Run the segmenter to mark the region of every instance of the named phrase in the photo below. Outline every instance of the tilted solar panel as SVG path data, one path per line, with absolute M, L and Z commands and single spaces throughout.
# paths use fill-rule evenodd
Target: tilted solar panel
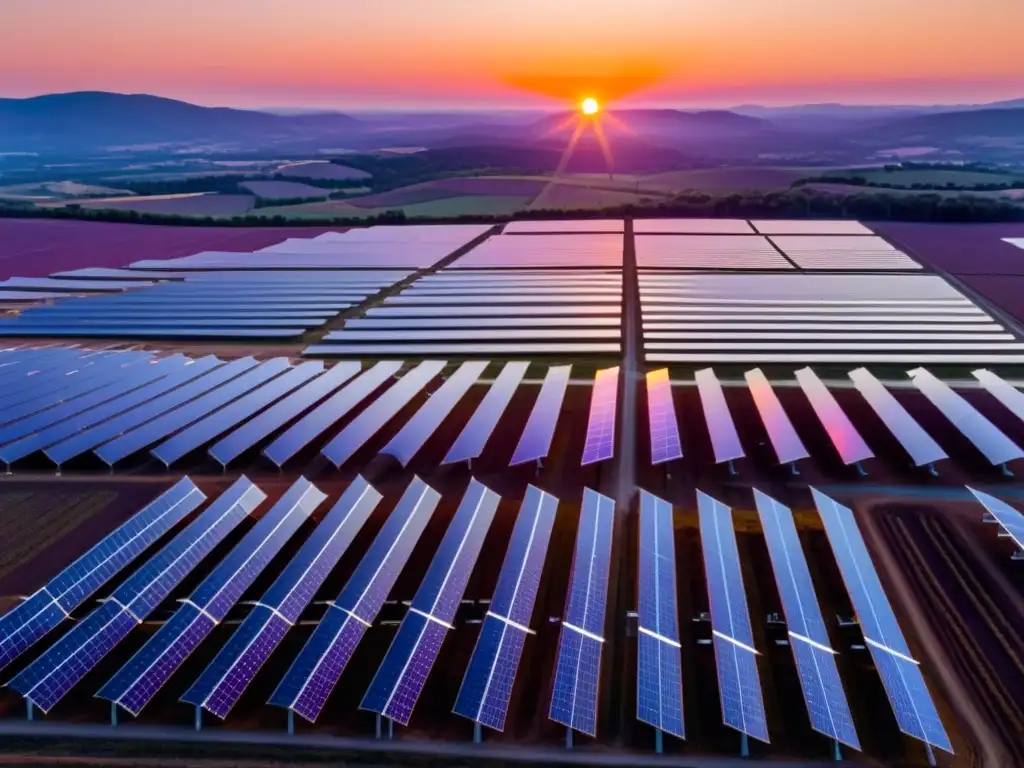
M 411 606 L 361 703 L 359 708 L 375 712 L 404 725 L 409 723 L 413 710 L 456 612 L 500 500 L 498 495 L 474 479 L 467 490 L 412 602 Z
M 127 339 L 191 339 L 196 338 L 219 339 L 292 339 L 301 337 L 307 329 L 301 327 L 245 329 L 237 328 L 218 328 L 215 323 L 210 323 L 209 327 L 191 328 L 158 328 L 130 323 L 117 326 L 96 326 L 75 324 L 41 327 L 21 324 L 7 325 L 0 323 L 0 337 L 20 338 L 24 337 L 104 338 Z
M 879 578 L 851 510 L 813 488 L 812 494 L 870 652 L 881 677 L 901 731 L 913 737 L 951 753 L 952 747 L 926 685 L 918 663 L 913 658 Z
M 601 654 L 604 638 L 605 616 L 615 501 L 589 488 L 585 490 L 575 548 L 565 617 L 562 624 L 549 718 L 570 728 L 592 736 L 596 735 Z
M 345 344 L 332 343 L 309 346 L 302 351 L 305 356 L 365 358 L 379 356 L 434 356 L 439 355 L 468 357 L 481 356 L 599 355 L 604 356 L 618 355 L 621 351 L 620 342 L 573 343 L 569 342 L 534 342 L 530 343 L 476 342 L 437 343 Z
M 846 696 L 841 683 L 829 637 L 818 603 L 807 563 L 802 550 L 792 512 L 774 499 L 755 489 L 755 500 L 788 627 L 788 634 L 812 728 L 859 751 L 860 745 Z
M 441 463 L 447 464 L 470 460 L 479 457 L 483 452 L 488 440 L 515 393 L 529 366 L 529 362 L 509 362 L 503 368 Z
M 853 464 L 873 457 L 874 453 L 866 443 L 826 386 L 809 367 L 795 371 L 795 376 L 843 462 L 847 465 Z
M 637 718 L 660 730 L 685 739 L 676 583 L 673 512 L 671 503 L 641 490 L 638 583 L 638 647 Z
M 268 703 L 292 710 L 311 722 L 316 720 L 366 630 L 373 622 L 440 499 L 440 495 L 419 478 L 415 477 L 362 559 L 337 600 L 329 606 L 328 611 L 270 698 Z
M 1024 515 L 1006 503 L 990 495 L 969 487 L 967 488 L 995 519 L 1001 527 L 1021 551 L 1024 551 Z
M 572 369 L 571 365 L 549 367 L 538 396 L 510 462 L 510 466 L 542 459 L 548 455 Z
M 495 590 L 475 648 L 463 680 L 453 711 L 463 716 L 499 731 L 503 730 L 516 673 L 529 626 L 559 500 L 530 484 L 519 511 Z
M 767 432 L 780 464 L 786 464 L 807 458 L 809 454 L 784 409 L 767 378 L 759 368 L 746 372 L 745 377 L 756 407 Z
M 405 467 L 409 463 L 482 374 L 489 364 L 488 360 L 463 363 L 430 397 L 383 449 L 380 453 L 393 456 Z
M 619 378 L 619 366 L 596 371 L 593 387 L 589 418 L 581 465 L 587 465 L 610 459 L 614 454 L 615 430 L 617 411 L 617 401 Z
M 304 478 L 300 478 L 240 541 L 172 616 L 146 643 L 98 692 L 96 696 L 115 703 L 136 717 L 184 661 L 226 615 L 253 582 L 326 496 Z
M 164 534 L 197 508 L 207 498 L 186 476 L 103 539 L 28 598 L 0 618 L 0 670 L 59 625 L 74 610 L 117 574 L 129 565 Z
M 180 700 L 201 707 L 224 719 L 274 650 L 301 615 L 382 498 L 380 494 L 361 477 L 357 477 L 252 610 L 224 647 Z
M 45 713 L 49 710 L 162 602 L 205 556 L 265 498 L 265 494 L 243 476 L 227 490 L 187 527 L 114 591 L 110 597 L 11 681 L 9 686 Z
M 668 369 L 660 369 L 646 373 L 648 417 L 651 451 L 651 463 L 656 465 L 683 457 L 683 452 Z
M 728 462 L 743 457 L 745 453 L 740 441 L 720 383 L 713 370 L 709 368 L 695 372 L 695 379 L 699 392 L 701 403 L 713 449 L 716 463 Z
M 698 508 L 704 564 L 707 581 L 716 663 L 724 724 L 768 744 L 769 740 L 754 645 L 731 509 L 698 490 Z
M 978 380 L 982 387 L 994 397 L 1020 420 L 1024 421 L 1024 393 L 1013 386 L 997 375 L 987 370 L 973 370 L 972 375 Z
M 262 453 L 279 468 L 306 446 L 336 423 L 383 384 L 397 374 L 403 365 L 403 361 L 386 361 L 378 363 L 358 376 L 311 411 L 273 441 Z

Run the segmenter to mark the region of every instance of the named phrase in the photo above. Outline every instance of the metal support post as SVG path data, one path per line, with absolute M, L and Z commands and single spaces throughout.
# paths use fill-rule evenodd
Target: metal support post
M 479 722 L 474 722 L 474 743 L 478 744 L 482 742 L 482 730 L 481 726 Z

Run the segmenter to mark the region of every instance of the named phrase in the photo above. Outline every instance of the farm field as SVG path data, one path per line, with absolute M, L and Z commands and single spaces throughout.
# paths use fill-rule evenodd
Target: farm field
M 946 198 L 957 198 L 965 196 L 993 199 L 1019 199 L 1024 197 L 1024 190 L 985 190 L 985 191 L 945 189 L 931 190 L 888 188 L 848 184 L 813 182 L 801 186 L 800 188 L 841 195 L 872 194 L 883 194 L 897 196 L 914 196 L 923 194 L 936 195 Z
M 694 189 L 699 190 L 740 190 L 744 189 L 759 190 L 785 189 L 798 179 L 806 177 L 814 169 L 803 168 L 745 167 L 725 168 L 718 168 L 674 171 L 645 175 L 639 178 L 639 185 L 663 190 L 678 191 Z
M 644 196 L 637 193 L 572 184 L 553 183 L 546 186 L 543 192 L 533 199 L 530 209 L 562 209 L 566 210 L 598 208 L 639 203 Z
M 0 199 L 34 201 L 42 201 L 71 199 L 89 196 L 100 196 L 131 195 L 128 191 L 101 186 L 91 185 L 70 181 L 33 183 L 8 186 L 0 186 Z
M 874 169 L 851 169 L 847 170 L 837 169 L 824 172 L 823 176 L 838 176 L 842 177 L 855 176 L 865 178 L 869 184 L 891 184 L 909 188 L 915 184 L 942 185 L 951 184 L 958 187 L 966 187 L 990 184 L 1002 184 L 1024 181 L 1024 175 L 1020 174 L 988 172 L 974 170 L 938 169 L 901 169 L 887 170 L 883 167 Z M 813 175 L 805 172 L 804 176 Z
M 370 178 L 370 174 L 364 171 L 325 161 L 303 161 L 283 164 L 276 168 L 276 174 L 290 178 L 300 178 L 312 180 L 341 180 L 366 179 Z
M 279 181 L 250 181 L 240 184 L 243 188 L 253 193 L 256 197 L 266 199 L 281 199 L 307 197 L 327 197 L 332 190 L 295 182 Z
M 253 207 L 255 198 L 248 195 L 240 195 L 205 193 L 166 195 L 81 201 L 81 205 L 87 208 L 135 211 L 142 213 L 175 214 L 194 216 L 230 216 L 244 214 Z

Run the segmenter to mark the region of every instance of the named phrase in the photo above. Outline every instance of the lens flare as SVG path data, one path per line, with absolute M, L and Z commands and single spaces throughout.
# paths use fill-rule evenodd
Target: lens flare
M 587 116 L 594 116 L 599 112 L 600 106 L 597 100 L 592 97 L 587 97 L 581 102 L 580 107 L 582 113 Z

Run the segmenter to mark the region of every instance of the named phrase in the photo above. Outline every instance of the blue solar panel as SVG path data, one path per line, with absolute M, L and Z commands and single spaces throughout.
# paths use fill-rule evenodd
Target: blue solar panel
M 304 478 L 300 478 L 242 539 L 175 613 L 125 665 L 102 687 L 96 696 L 112 701 L 136 716 L 198 645 L 227 614 L 230 609 L 326 496 Z
M 572 365 L 554 366 L 549 369 L 521 437 L 510 462 L 510 466 L 541 459 L 547 456 L 554 433 L 571 372 Z
M 745 453 L 740 440 L 720 383 L 712 369 L 708 368 L 696 372 L 695 377 L 707 426 L 712 444 L 716 463 L 721 463 L 744 457 Z
M 247 394 L 179 432 L 153 449 L 151 453 L 168 467 L 180 458 L 210 442 L 272 403 L 285 396 L 323 371 L 323 363 L 302 363 L 267 383 L 254 389 Z
M 360 371 L 360 363 L 350 362 L 335 365 L 268 409 L 245 422 L 210 448 L 209 454 L 225 466 L 254 445 L 342 386 Z
M 340 432 L 334 439 L 323 448 L 322 453 L 338 468 L 357 451 L 405 406 L 435 377 L 440 374 L 446 365 L 446 361 L 424 361 L 386 391 L 372 403 Z
M 213 370 L 187 383 L 91 427 L 45 449 L 45 453 L 50 460 L 59 465 L 94 448 L 191 400 L 238 376 L 259 364 L 252 358 L 242 358 L 217 367 Z
M 764 743 L 769 741 L 754 646 L 731 512 L 730 508 L 698 490 L 698 509 L 704 562 L 708 589 L 720 694 L 724 723 Z
M 581 465 L 587 465 L 612 458 L 614 454 L 614 445 L 619 373 L 618 366 L 597 371 L 594 382 L 587 430 Z
M 221 718 L 225 718 L 267 659 L 294 624 L 382 498 L 363 478 L 358 477 L 349 487 L 277 579 L 255 606 L 239 628 L 181 700 L 204 708 Z
M 870 652 L 881 677 L 901 731 L 944 750 L 952 752 L 950 743 L 916 662 L 913 658 L 878 576 L 851 510 L 812 488 L 812 494 Z
M 1020 549 L 1024 551 L 1024 515 L 1006 503 L 990 495 L 969 487 L 967 488 L 993 517 L 1006 534 Z
M 827 630 L 824 623 L 791 511 L 770 497 L 755 489 L 755 499 L 788 627 L 790 639 L 812 728 L 856 749 L 860 749 L 859 741 L 836 665 Z
M 240 478 L 197 518 L 128 579 L 101 605 L 12 680 L 9 686 L 43 711 L 48 711 L 138 624 L 146 618 L 214 547 L 265 498 L 264 494 L 245 478 Z
M 494 429 L 515 393 L 529 366 L 529 362 L 511 362 L 506 364 L 451 448 L 441 464 L 447 464 L 470 460 L 481 455 Z
M 446 632 L 450 627 L 500 500 L 499 496 L 473 479 L 462 501 L 412 602 L 411 607 L 359 707 L 376 712 L 404 725 L 408 724 L 415 704 L 438 653 Z
M 112 318 L 106 315 L 100 316 L 74 317 L 74 323 L 84 329 L 98 327 L 102 328 L 113 327 L 120 328 L 131 323 L 153 329 L 189 330 L 194 328 L 239 329 L 253 329 L 276 328 L 293 329 L 299 326 L 306 328 L 323 326 L 332 319 L 329 315 L 303 318 L 269 318 L 262 316 L 255 318 L 241 318 L 224 316 L 212 319 L 204 318 L 184 317 L 175 310 L 168 310 L 165 314 Z M 70 319 L 66 318 L 57 319 L 40 317 L 22 317 L 19 324 L 23 325 L 52 328 L 67 325 Z
M 554 686 L 549 714 L 550 719 L 592 736 L 596 736 L 597 718 L 598 684 L 605 615 L 614 513 L 614 500 L 586 488 L 577 535 L 565 617 L 562 624 Z
M 367 628 L 371 625 L 438 503 L 441 496 L 416 476 L 411 483 L 349 580 L 338 599 L 332 605 L 271 697 L 270 704 L 290 709 L 310 721 L 315 721 Z
M 429 399 L 380 452 L 395 457 L 403 466 L 407 465 L 489 365 L 487 361 L 465 362 L 431 395 Z
M 272 339 L 279 340 L 300 338 L 307 330 L 302 327 L 249 329 L 217 328 L 215 323 L 209 323 L 211 327 L 189 328 L 161 328 L 138 325 L 132 322 L 116 326 L 97 326 L 74 324 L 40 327 L 28 325 L 8 325 L 0 322 L 0 337 L 20 338 L 25 337 L 103 338 L 128 339 L 188 339 L 197 338 L 220 339 Z
M 466 673 L 453 712 L 499 731 L 503 729 L 515 676 L 531 618 L 558 503 L 556 498 L 530 484 L 521 507 L 481 633 Z
M 53 578 L 43 587 L 0 619 L 0 670 L 53 629 L 98 589 L 131 563 L 159 538 L 193 511 L 206 499 L 187 476 L 166 491 Z
M 655 465 L 683 457 L 683 451 L 672 393 L 672 387 L 667 368 L 648 372 L 646 376 L 649 425 L 651 445 L 651 463 Z
M 278 375 L 289 367 L 287 358 L 275 358 L 260 365 L 212 391 L 147 423 L 142 427 L 126 433 L 95 450 L 96 455 L 110 466 L 158 441 L 165 436 L 195 422 L 220 407 L 231 402 Z
M 682 703 L 682 686 L 677 604 L 673 514 L 672 504 L 642 490 L 640 510 L 638 601 L 638 655 L 637 718 L 659 729 L 685 739 Z
M 386 361 L 378 363 L 360 375 L 297 422 L 281 435 L 264 450 L 263 454 L 277 466 L 281 466 L 316 438 L 336 423 L 401 369 L 403 363 L 399 361 Z

